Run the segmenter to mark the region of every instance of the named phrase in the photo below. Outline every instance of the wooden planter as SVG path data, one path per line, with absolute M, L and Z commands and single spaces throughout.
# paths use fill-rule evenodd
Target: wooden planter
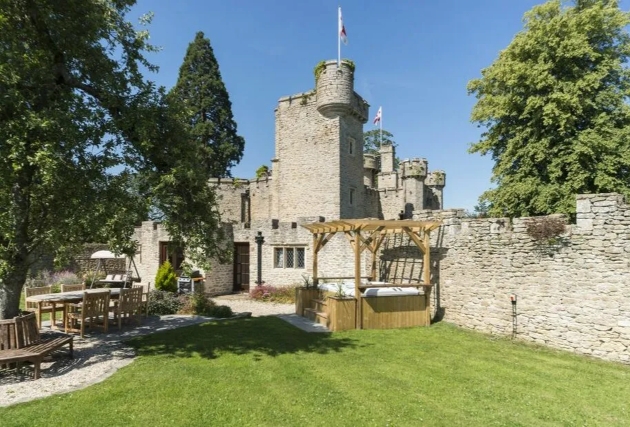
M 331 331 L 337 331 L 355 329 L 356 327 L 356 300 L 351 297 L 328 297 L 327 301 L 328 315 L 328 329 Z
M 319 290 L 316 288 L 308 288 L 300 287 L 296 288 L 295 295 L 295 305 L 296 309 L 295 313 L 300 316 L 304 316 L 304 309 L 312 307 L 312 300 L 319 298 L 320 294 Z

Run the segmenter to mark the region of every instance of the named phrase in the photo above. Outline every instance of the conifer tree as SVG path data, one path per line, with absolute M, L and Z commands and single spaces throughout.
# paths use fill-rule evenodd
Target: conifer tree
M 217 177 L 231 177 L 230 169 L 241 160 L 244 148 L 244 139 L 237 134 L 237 126 L 234 120 L 229 95 L 223 82 L 215 56 L 209 39 L 205 38 L 203 32 L 198 32 L 193 42 L 189 44 L 183 63 L 180 68 L 178 80 L 171 93 L 185 108 L 185 115 L 191 130 L 191 134 L 201 146 L 205 147 L 207 154 L 205 161 L 211 175 Z
M 630 93 L 630 73 L 626 65 L 630 54 L 630 38 L 625 28 L 630 22 L 630 14 L 620 11 L 618 0 L 575 0 L 570 4 L 557 0 L 552 0 L 535 8 L 525 14 L 525 27 L 499 55 L 493 64 L 482 71 L 482 77 L 469 82 L 468 90 L 478 98 L 471 119 L 485 129 L 480 141 L 471 146 L 470 152 L 492 155 L 494 161 L 493 178 L 496 188 L 486 191 L 480 200 L 488 203 L 490 215 L 521 216 L 575 212 L 575 194 L 617 192 L 630 196 L 630 108 L 626 102 Z

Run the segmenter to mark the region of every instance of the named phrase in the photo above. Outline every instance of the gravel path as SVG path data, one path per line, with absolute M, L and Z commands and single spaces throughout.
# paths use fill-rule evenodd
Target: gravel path
M 36 381 L 32 380 L 32 369 L 19 373 L 12 371 L 0 371 L 0 407 L 81 389 L 104 380 L 121 368 L 131 363 L 136 356 L 134 350 L 122 342 L 128 338 L 205 322 L 212 319 L 199 316 L 169 315 L 171 316 L 156 316 L 145 319 L 140 327 L 132 327 L 120 333 L 113 327 L 113 332 L 106 334 L 98 333 L 91 337 L 86 336 L 83 340 L 76 335 L 74 339 L 74 358 L 70 359 L 66 348 L 60 350 L 53 355 L 53 360 L 43 362 L 41 366 L 41 378 Z M 250 300 L 246 295 L 229 295 L 213 298 L 217 304 L 230 306 L 235 313 L 249 313 L 253 316 L 282 315 L 294 313 L 294 304 L 263 303 Z

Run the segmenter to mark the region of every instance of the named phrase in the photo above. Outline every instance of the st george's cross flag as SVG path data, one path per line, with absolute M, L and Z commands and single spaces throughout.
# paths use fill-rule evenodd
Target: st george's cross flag
M 348 44 L 346 31 L 343 23 L 341 7 L 339 7 L 338 12 L 338 25 L 339 37 L 342 42 L 346 45 Z
M 382 107 L 379 107 L 379 108 L 373 121 L 374 125 L 376 125 L 380 123 L 381 122 L 382 114 Z

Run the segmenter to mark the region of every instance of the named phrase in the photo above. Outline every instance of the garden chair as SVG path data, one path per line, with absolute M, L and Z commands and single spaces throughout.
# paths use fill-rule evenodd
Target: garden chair
M 135 287 L 127 289 L 121 289 L 118 300 L 114 302 L 113 312 L 115 322 L 117 322 L 120 331 L 122 328 L 122 322 L 133 319 L 139 324 L 140 322 L 139 317 L 142 313 L 143 309 L 143 288 L 139 287 Z
M 133 283 L 132 288 L 141 288 L 142 290 L 142 301 L 141 310 L 144 316 L 144 317 L 148 317 L 148 290 L 150 285 L 144 286 L 146 285 L 140 284 L 134 284 Z
M 81 291 L 85 290 L 85 284 L 61 284 L 61 292 L 66 292 Z
M 38 303 L 30 302 L 26 302 L 25 311 L 36 312 L 38 326 L 41 330 L 42 322 L 41 313 L 52 313 L 53 306 L 49 303 L 41 303 L 40 309 L 38 311 Z M 52 293 L 52 286 L 44 286 L 40 287 L 24 287 L 25 298 L 30 296 L 46 294 Z M 56 306 L 54 311 L 63 313 L 63 318 L 65 318 L 65 306 Z
M 81 339 L 83 338 L 86 325 L 89 323 L 89 328 L 96 327 L 102 328 L 106 334 L 108 330 L 108 326 L 110 305 L 110 289 L 104 289 L 97 292 L 84 292 L 82 302 L 75 304 L 66 304 L 67 310 L 65 321 L 65 332 L 80 332 Z M 80 328 L 77 328 L 77 321 L 80 321 Z

